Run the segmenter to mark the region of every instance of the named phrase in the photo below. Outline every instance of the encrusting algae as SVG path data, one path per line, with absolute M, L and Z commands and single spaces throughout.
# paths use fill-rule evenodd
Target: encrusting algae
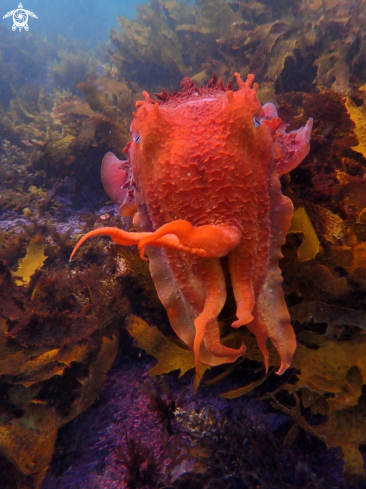
M 231 482 L 244 481 L 250 487 L 303 487 L 312 483 L 320 487 L 360 487 L 365 477 L 362 456 L 365 444 L 366 396 L 365 337 L 366 325 L 366 91 L 366 2 L 299 0 L 292 2 L 198 0 L 191 4 L 174 0 L 155 0 L 139 6 L 137 20 L 119 19 L 121 29 L 114 29 L 105 53 L 109 62 L 81 54 L 80 47 L 60 39 L 51 42 L 32 34 L 29 53 L 0 25 L 0 211 L 0 391 L 0 468 L 5 489 L 40 489 L 52 461 L 58 430 L 92 405 L 121 347 L 121 355 L 150 376 L 163 375 L 173 387 L 173 394 L 165 387 L 145 387 L 145 393 L 131 391 L 131 416 L 155 416 L 163 439 L 154 443 L 170 448 L 162 454 L 129 425 L 127 409 L 124 429 L 118 423 L 119 464 L 114 475 L 122 484 L 177 487 L 184 482 L 207 488 L 216 479 L 226 489 Z M 188 77 L 198 86 L 207 84 L 213 73 L 230 81 L 237 70 L 244 80 L 248 73 L 255 73 L 260 103 L 275 102 L 280 118 L 289 123 L 287 133 L 305 125 L 310 117 L 314 119 L 309 156 L 294 170 L 280 178 L 284 195 L 293 202 L 295 213 L 280 260 L 285 298 L 298 344 L 291 368 L 281 377 L 274 376 L 279 364 L 273 347 L 269 346 L 269 372 L 264 371 L 263 358 L 254 338 L 244 328 L 232 329 L 236 307 L 232 288 L 227 286 L 227 299 L 218 320 L 220 343 L 232 350 L 245 343 L 248 351 L 231 365 L 201 369 L 201 384 L 195 383 L 199 408 L 195 409 L 193 398 L 174 404 L 185 381 L 192 391 L 194 354 L 174 337 L 156 293 L 146 264 L 133 249 L 107 243 L 104 239 L 89 240 L 69 267 L 68 258 L 79 237 L 86 232 L 108 226 L 135 233 L 130 218 L 122 218 L 103 192 L 99 168 L 104 155 L 110 151 L 123 160 L 134 107 L 142 92 L 178 92 L 180 79 Z M 268 413 L 285 413 L 288 423 L 264 432 L 262 421 Z M 262 420 L 253 426 L 251 416 L 239 416 L 237 411 L 254 402 Z M 72 471 L 72 461 L 63 465 L 55 458 L 48 473 Z M 344 454 L 344 474 L 333 470 L 337 448 Z M 109 450 L 102 463 L 112 467 L 117 454 Z M 231 414 L 215 406 L 221 393 Z M 293 466 L 300 458 L 306 466 L 300 477 Z M 149 412 L 143 395 L 156 399 Z M 154 469 L 150 480 L 145 469 L 149 462 Z M 182 466 L 189 467 L 184 475 L 173 471 Z M 70 74 L 78 65 L 78 81 Z M 28 259 L 27 271 L 17 267 Z M 128 382 L 141 384 L 139 375 Z M 41 80 L 29 85 L 27 77 Z M 108 477 L 108 472 L 99 471 L 98 477 Z M 26 78 L 24 66 L 33 70 Z M 131 339 L 140 350 L 131 349 Z

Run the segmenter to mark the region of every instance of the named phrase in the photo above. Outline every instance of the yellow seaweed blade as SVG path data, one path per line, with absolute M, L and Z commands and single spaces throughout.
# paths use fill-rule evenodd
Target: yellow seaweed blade
M 345 103 L 346 107 L 351 119 L 354 123 L 356 127 L 355 127 L 354 131 L 357 137 L 359 144 L 355 146 L 351 148 L 366 157 L 366 113 L 365 109 L 356 106 L 351 99 L 347 98 Z M 364 90 L 364 86 L 360 88 Z
M 18 269 L 13 275 L 17 277 L 15 280 L 16 285 L 20 286 L 23 285 L 27 285 L 35 271 L 41 268 L 44 262 L 48 258 L 44 254 L 45 245 L 42 236 L 37 235 L 33 238 L 32 238 L 27 248 L 25 257 L 20 259 L 18 263 Z
M 234 399 L 243 396 L 247 394 L 257 387 L 263 384 L 266 379 L 267 379 L 269 375 L 273 373 L 274 369 L 272 369 L 260 379 L 257 381 L 251 383 L 242 387 L 235 389 L 225 393 L 220 394 L 221 397 L 228 399 Z
M 325 341 L 317 350 L 309 349 L 303 345 L 299 344 L 296 353 L 294 357 L 292 366 L 302 371 L 297 374 L 298 380 L 295 384 L 285 386 L 290 393 L 297 391 L 304 387 L 319 394 L 332 393 L 333 397 L 327 399 L 327 403 L 329 407 L 329 412 L 346 409 L 356 405 L 358 403 L 363 384 L 366 384 L 366 360 L 365 355 L 366 341 L 359 339 L 342 342 L 338 341 Z
M 135 316 L 128 317 L 128 331 L 134 339 L 136 345 L 144 350 L 150 355 L 154 356 L 158 360 L 158 364 L 149 371 L 149 375 L 160 375 L 164 373 L 168 373 L 174 370 L 180 370 L 180 376 L 194 367 L 194 354 L 189 350 L 184 350 L 162 334 L 156 327 L 151 327 L 143 320 Z
M 366 268 L 366 243 L 360 243 L 354 247 L 354 254 L 353 263 L 349 271 L 351 273 L 358 268 Z
M 341 447 L 345 463 L 344 470 L 346 478 L 356 477 L 358 481 L 365 480 L 365 474 L 362 455 L 359 450 L 359 446 L 364 444 L 366 437 L 366 410 L 365 399 L 361 398 L 358 404 L 350 408 L 331 412 L 329 415 L 327 423 L 315 427 L 316 432 L 323 437 L 325 442 L 328 447 Z
M 295 211 L 290 226 L 289 233 L 302 233 L 304 236 L 304 240 L 301 244 L 298 250 L 298 257 L 300 262 L 307 261 L 315 257 L 319 250 L 319 241 L 313 226 L 307 213 L 303 206 Z

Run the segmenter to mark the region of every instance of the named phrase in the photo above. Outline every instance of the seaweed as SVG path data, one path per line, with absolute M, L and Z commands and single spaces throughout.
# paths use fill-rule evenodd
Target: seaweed
M 0 405 L 2 436 L 0 442 L 0 451 L 16 469 L 13 487 L 39 487 L 51 459 L 58 429 L 87 408 L 97 396 L 98 390 L 114 360 L 118 346 L 118 330 L 116 320 L 123 302 L 128 309 L 126 298 L 117 305 L 113 302 L 117 284 L 111 283 L 97 267 L 71 274 L 69 270 L 58 272 L 38 272 L 32 275 L 29 285 L 15 285 L 6 264 L 2 264 L 1 286 L 0 339 L 2 354 L 0 365 L 0 389 L 6 388 L 6 393 Z M 24 477 L 29 479 L 26 485 L 20 482 Z M 105 315 L 105 308 L 108 303 L 109 313 Z
M 163 429 L 163 439 L 166 443 L 169 436 L 171 436 L 175 433 L 176 429 L 174 426 L 175 414 L 176 410 L 183 407 L 184 399 L 188 393 L 187 389 L 183 390 L 178 399 L 175 399 L 174 395 L 167 382 L 164 378 L 152 380 L 147 379 L 141 387 L 141 391 L 149 395 L 150 401 L 148 406 L 148 410 L 157 414 L 158 419 Z
M 115 450 L 117 457 L 117 461 L 123 464 L 127 470 L 127 475 L 125 480 L 128 489 L 143 489 L 147 487 L 151 488 L 156 487 L 157 481 L 157 473 L 158 465 L 153 454 L 150 449 L 141 442 L 129 437 L 126 430 L 125 434 L 126 446 L 126 450 L 119 446 Z
M 111 31 L 111 44 L 106 47 L 107 64 L 101 53 L 84 52 L 79 45 L 60 39 L 51 41 L 30 33 L 28 51 L 0 25 L 0 212 L 0 342 L 2 353 L 0 364 L 1 473 L 6 487 L 39 488 L 51 458 L 58 429 L 91 405 L 116 355 L 121 327 L 130 332 L 136 346 L 158 360 L 148 373 L 180 378 L 193 367 L 193 355 L 171 336 L 167 318 L 158 300 L 147 267 L 134 251 L 97 240 L 88 243 L 78 257 L 81 269 L 67 266 L 68 256 L 80 232 L 107 221 L 109 225 L 122 225 L 116 210 L 108 205 L 100 183 L 99 166 L 104 153 L 111 150 L 121 158 L 129 136 L 129 124 L 142 88 L 155 92 L 176 90 L 181 79 L 188 76 L 198 84 L 208 82 L 213 72 L 229 80 L 235 71 L 256 74 L 261 102 L 276 101 L 280 116 L 294 128 L 314 117 L 310 154 L 302 164 L 282 180 L 284 190 L 297 209 L 281 260 L 286 298 L 299 344 L 290 374 L 277 381 L 273 373 L 263 374 L 262 358 L 251 336 L 240 330 L 228 334 L 234 313 L 229 299 L 220 318 L 223 344 L 239 344 L 243 339 L 249 348 L 244 360 L 222 370 L 201 368 L 205 376 L 197 394 L 204 396 L 204 389 L 217 389 L 231 406 L 242 401 L 237 396 L 262 399 L 262 405 L 287 415 L 281 429 L 263 426 L 262 417 L 231 419 L 232 413 L 193 408 L 162 380 L 146 381 L 141 388 L 148 397 L 148 408 L 160 425 L 163 449 L 160 458 L 130 432 L 116 454 L 127 473 L 129 487 L 266 487 L 341 487 L 332 470 L 336 446 L 344 454 L 346 483 L 355 484 L 364 478 L 361 453 L 365 442 L 365 398 L 366 220 L 365 87 L 366 23 L 364 1 L 296 0 L 290 2 L 199 0 L 193 3 L 174 0 L 153 0 L 139 6 L 137 19 L 118 18 L 121 28 Z M 15 284 L 16 266 L 37 234 L 43 237 L 45 264 L 34 263 L 25 282 Z M 181 461 L 186 463 L 186 475 L 173 475 Z M 126 229 L 131 221 L 121 221 Z
M 73 93 L 77 90 L 77 84 L 80 82 L 85 81 L 88 73 L 92 73 L 96 70 L 98 60 L 93 52 L 85 50 L 85 46 L 83 46 L 74 41 L 73 45 L 58 51 L 56 60 L 51 63 L 48 69 L 50 78 L 52 79 L 56 88 L 60 88 L 63 90 L 67 90 Z
M 18 268 L 14 275 L 18 278 L 14 281 L 17 285 L 28 284 L 32 275 L 40 268 L 41 268 L 44 262 L 47 258 L 44 254 L 44 241 L 40 235 L 36 235 L 30 242 L 27 248 L 27 253 L 25 257 L 19 260 Z
M 298 257 L 300 262 L 309 260 L 315 257 L 319 250 L 319 241 L 312 224 L 308 216 L 304 207 L 300 207 L 300 208 L 296 210 L 292 219 L 290 228 L 288 233 L 299 233 L 303 234 L 304 239 L 300 246 L 298 250 Z
M 328 458 L 319 461 L 316 454 L 320 452 L 323 443 L 302 437 L 291 445 L 286 436 L 288 424 L 278 421 L 275 427 L 265 424 L 266 413 L 249 416 L 243 412 L 237 412 L 233 418 L 230 412 L 217 413 L 212 409 L 203 409 L 199 411 L 183 413 L 178 419 L 189 434 L 190 445 L 187 449 L 188 453 L 196 459 L 195 473 L 199 471 L 201 478 L 188 473 L 176 481 L 173 487 L 180 487 L 180 481 L 186 477 L 195 478 L 198 487 L 212 488 L 259 487 L 281 488 L 312 487 L 323 488 L 330 486 L 326 484 L 338 484 L 336 471 L 324 481 L 323 476 L 334 463 L 334 454 L 328 454 Z M 291 460 L 297 460 L 299 448 L 303 454 L 301 463 L 294 464 Z
M 335 3 L 330 0 L 282 2 L 248 1 L 201 0 L 190 5 L 176 0 L 153 0 L 138 7 L 138 20 L 129 20 L 123 17 L 118 18 L 121 28 L 112 30 L 111 34 L 112 48 L 107 48 L 107 56 L 117 68 L 120 76 L 125 76 L 128 72 L 138 84 L 144 83 L 155 92 L 163 86 L 170 90 L 181 77 L 188 76 L 200 83 L 209 81 L 213 70 L 220 76 L 228 78 L 237 69 L 242 75 L 252 71 L 261 83 L 267 84 L 278 93 L 286 91 L 310 91 L 315 87 L 326 87 L 342 93 L 348 92 L 351 72 L 361 80 L 365 81 L 365 71 L 362 66 L 361 60 L 365 50 L 364 11 L 361 2 L 354 2 L 351 6 L 345 1 Z

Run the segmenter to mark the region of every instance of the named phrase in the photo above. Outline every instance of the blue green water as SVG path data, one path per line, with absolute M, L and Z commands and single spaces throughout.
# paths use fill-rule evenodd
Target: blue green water
M 126 1 L 80 0 L 61 0 L 56 2 L 49 0 L 22 0 L 23 8 L 36 14 L 38 19 L 30 17 L 28 21 L 29 28 L 28 32 L 53 34 L 60 35 L 70 38 L 81 39 L 90 46 L 94 45 L 107 40 L 110 29 L 118 26 L 117 18 L 120 14 L 132 19 L 136 13 L 136 7 L 141 1 L 132 0 Z M 0 22 L 11 30 L 12 24 L 12 17 L 2 19 L 7 12 L 17 9 L 20 0 L 0 0 Z M 16 35 L 24 34 L 24 31 L 20 32 L 17 30 Z

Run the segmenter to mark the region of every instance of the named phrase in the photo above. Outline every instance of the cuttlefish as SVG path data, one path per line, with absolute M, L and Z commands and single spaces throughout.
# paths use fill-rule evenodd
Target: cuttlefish
M 164 91 L 153 100 L 147 92 L 143 92 L 144 100 L 139 102 L 130 128 L 131 140 L 124 150 L 129 159 L 121 161 L 111 153 L 107 153 L 102 164 L 102 180 L 107 193 L 120 207 L 120 213 L 125 216 L 135 213 L 133 220 L 136 233 L 110 227 L 96 229 L 84 235 L 76 245 L 71 258 L 86 239 L 98 235 L 108 235 L 118 245 L 137 245 L 142 259 L 147 255 L 151 274 L 161 301 L 166 308 L 172 328 L 194 353 L 196 372 L 199 373 L 199 362 L 212 366 L 233 362 L 245 353 L 245 344 L 236 349 L 222 344 L 217 318 L 228 296 L 222 264 L 226 260 L 236 304 L 236 319 L 232 324 L 233 329 L 245 326 L 255 335 L 267 369 L 269 360 L 266 345 L 267 337 L 273 343 L 280 357 L 279 375 L 289 367 L 296 347 L 296 341 L 281 285 L 283 280 L 278 264 L 293 211 L 292 201 L 281 193 L 280 176 L 294 169 L 308 155 L 312 118 L 302 128 L 288 133 L 273 103 L 260 104 L 256 96 L 257 84 L 253 84 L 254 76 L 249 74 L 245 83 L 236 72 L 237 90 L 214 77 L 206 86 L 198 87 L 187 78 L 183 79 L 181 92 L 170 94 Z

